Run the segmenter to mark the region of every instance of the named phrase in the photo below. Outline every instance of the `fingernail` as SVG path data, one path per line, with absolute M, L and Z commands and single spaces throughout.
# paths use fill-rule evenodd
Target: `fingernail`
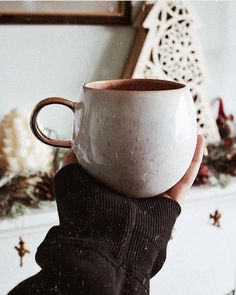
M 205 155 L 203 156 L 208 156 L 208 150 L 207 146 L 205 146 L 203 154 Z

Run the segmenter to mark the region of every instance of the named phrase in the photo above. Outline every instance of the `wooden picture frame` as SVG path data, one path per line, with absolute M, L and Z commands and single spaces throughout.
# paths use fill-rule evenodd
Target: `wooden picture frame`
M 103 25 L 129 25 L 131 22 L 131 1 L 101 1 L 97 2 L 93 1 L 70 1 L 64 0 L 66 1 L 0 1 L 0 24 L 66 24 L 80 24 Z M 97 12 L 96 8 L 92 11 L 91 11 L 92 6 L 97 7 Z M 102 6 L 107 6 L 105 10 L 101 10 Z M 79 10 L 83 5 L 85 9 Z M 86 11 L 86 5 L 88 10 Z

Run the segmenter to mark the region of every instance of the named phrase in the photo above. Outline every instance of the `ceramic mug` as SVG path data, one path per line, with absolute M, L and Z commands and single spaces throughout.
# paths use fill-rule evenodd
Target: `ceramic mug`
M 75 102 L 62 98 L 55 97 L 47 98 L 38 103 L 32 113 L 31 120 L 31 127 L 36 137 L 43 142 L 52 146 L 72 148 L 76 155 L 81 166 L 90 174 L 116 191 L 131 197 L 150 197 L 164 192 L 178 182 L 185 173 L 191 162 L 195 149 L 197 137 L 197 128 L 194 104 L 190 91 L 185 85 L 169 81 L 150 79 L 123 79 L 115 80 L 86 83 L 83 88 L 84 92 L 81 102 Z M 37 115 L 42 108 L 50 104 L 61 104 L 70 108 L 74 113 L 74 135 L 72 141 L 57 140 L 48 138 L 39 128 L 37 122 Z

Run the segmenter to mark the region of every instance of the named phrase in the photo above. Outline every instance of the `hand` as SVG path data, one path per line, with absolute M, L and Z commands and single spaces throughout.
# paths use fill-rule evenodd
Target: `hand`
M 192 161 L 188 169 L 185 174 L 180 180 L 180 181 L 167 191 L 164 194 L 165 196 L 170 198 L 173 199 L 178 202 L 182 202 L 190 189 L 196 177 L 200 167 L 202 160 L 206 141 L 204 136 L 202 135 L 198 135 L 196 148 L 195 151 Z
M 70 151 L 64 158 L 63 162 L 62 167 L 72 164 L 78 164 L 78 160 L 77 160 L 76 156 L 73 151 Z
M 205 139 L 203 135 L 198 135 L 196 148 L 195 151 L 192 161 L 188 169 L 185 174 L 177 184 L 176 184 L 170 189 L 163 194 L 164 196 L 172 199 L 178 202 L 179 202 L 183 201 L 186 195 L 190 189 L 196 177 L 199 170 L 203 155 L 203 153 L 205 145 Z M 74 153 L 74 152 L 71 151 L 64 159 L 63 163 L 63 167 L 70 164 L 74 164 L 78 163 L 77 159 Z

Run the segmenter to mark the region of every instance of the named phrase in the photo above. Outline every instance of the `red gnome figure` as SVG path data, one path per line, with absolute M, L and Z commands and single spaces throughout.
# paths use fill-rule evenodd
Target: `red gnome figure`
M 224 145 L 228 147 L 229 147 L 233 144 L 233 140 L 232 140 L 234 128 L 233 127 L 234 116 L 231 114 L 230 113 L 227 117 L 224 110 L 223 100 L 220 98 L 216 100 L 220 101 L 219 102 L 218 116 L 216 120 L 216 121 L 219 131 L 221 138 L 224 141 Z

